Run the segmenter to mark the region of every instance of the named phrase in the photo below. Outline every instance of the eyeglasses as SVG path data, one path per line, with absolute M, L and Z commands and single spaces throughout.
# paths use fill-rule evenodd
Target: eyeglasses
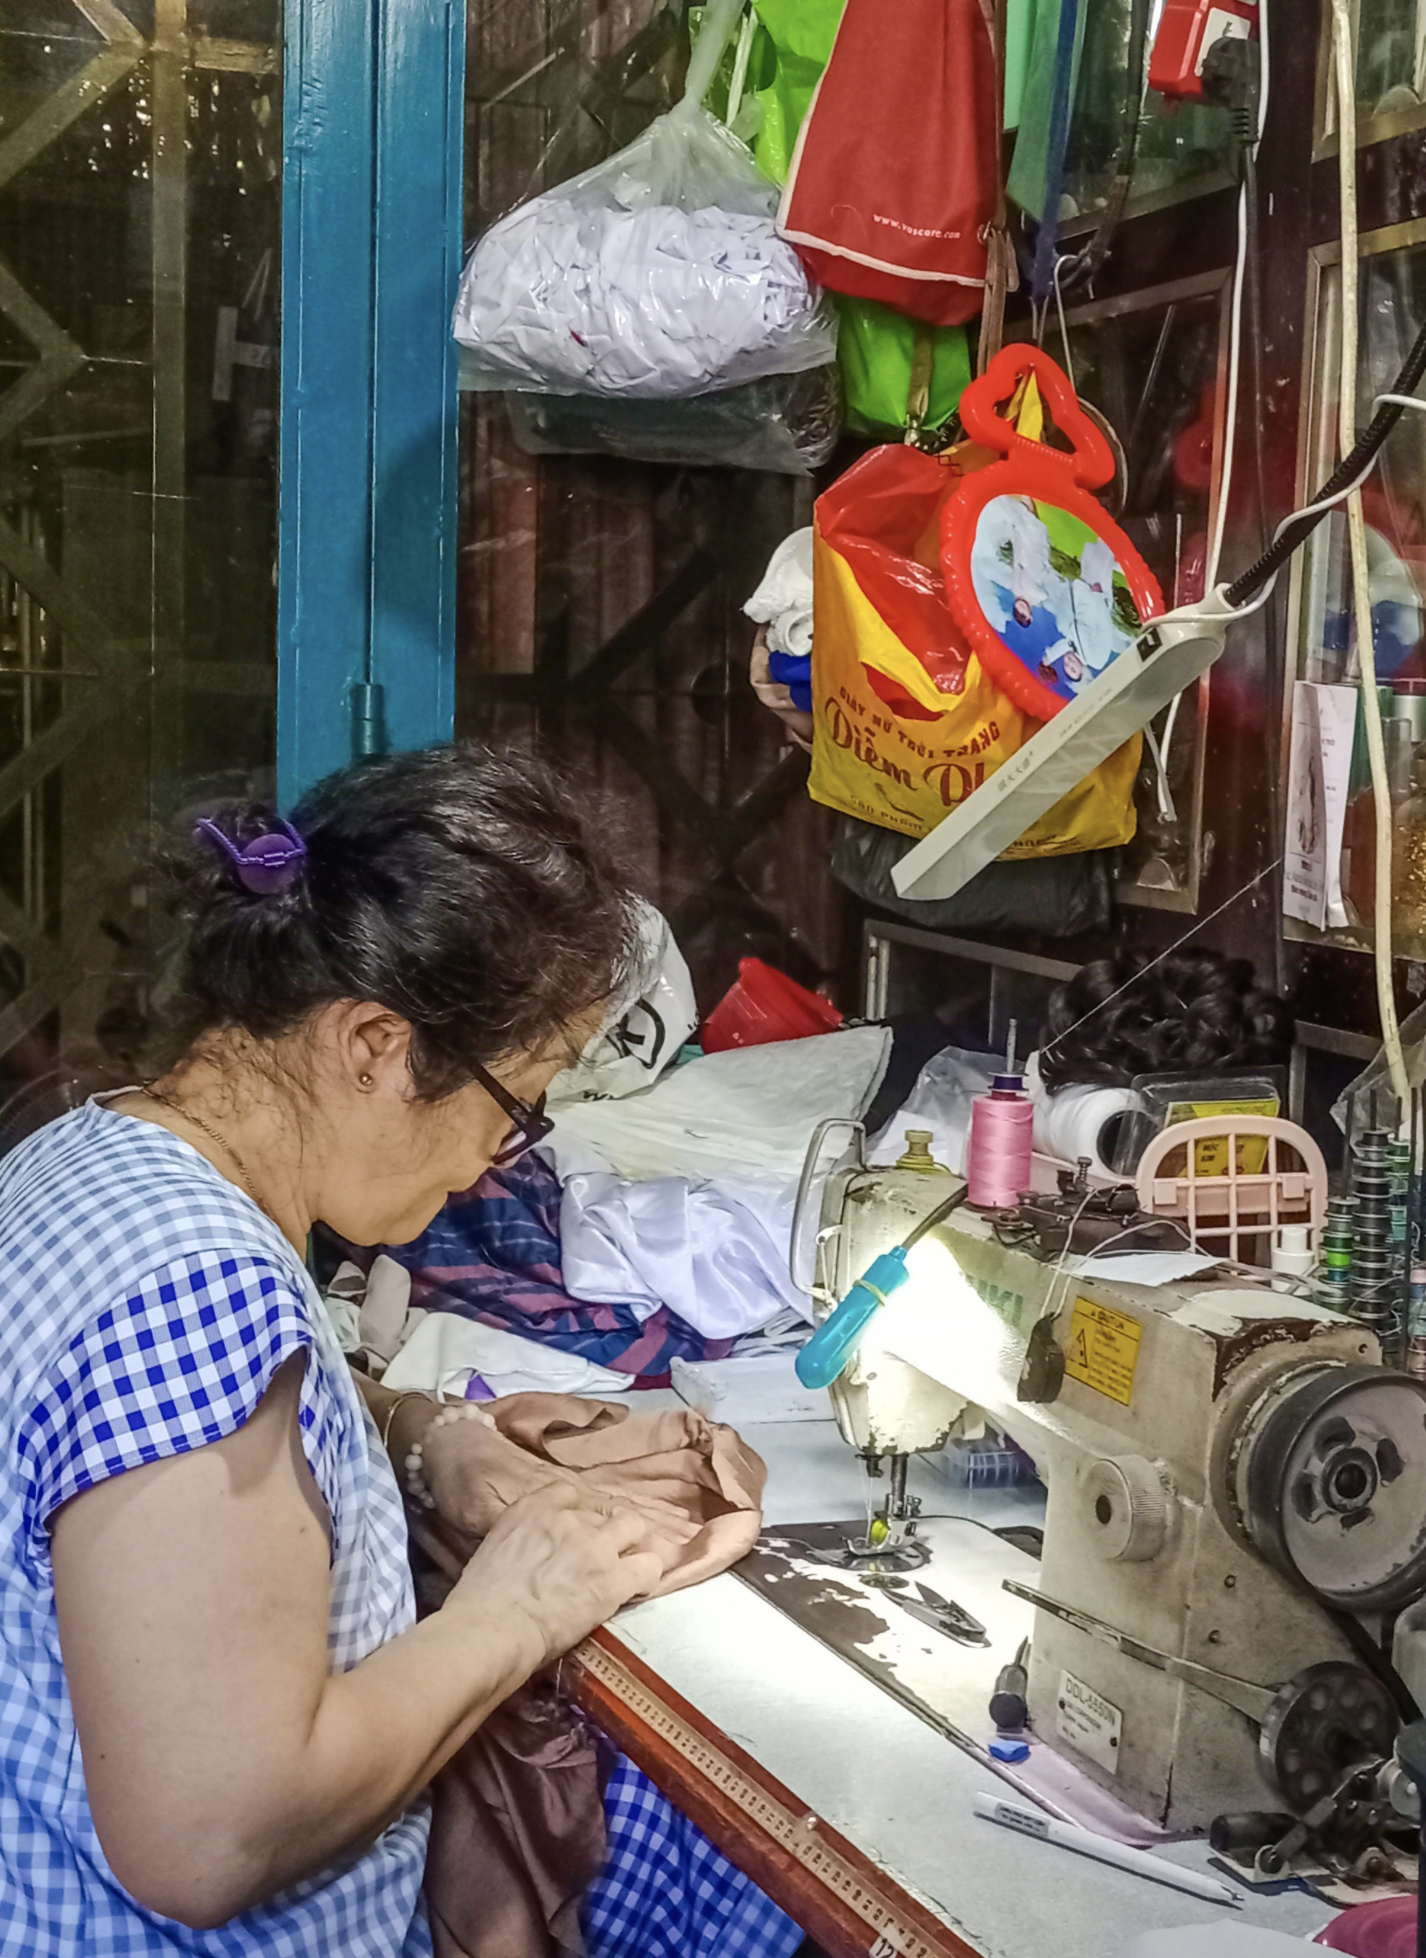
M 549 1134 L 554 1126 L 554 1120 L 545 1113 L 546 1097 L 543 1092 L 533 1104 L 524 1102 L 510 1094 L 508 1090 L 486 1070 L 476 1065 L 474 1069 L 475 1078 L 490 1097 L 511 1120 L 513 1132 L 492 1159 L 492 1166 L 505 1166 L 517 1160 Z

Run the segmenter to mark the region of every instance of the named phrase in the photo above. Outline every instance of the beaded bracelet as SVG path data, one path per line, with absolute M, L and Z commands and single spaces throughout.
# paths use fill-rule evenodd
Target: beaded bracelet
M 465 1419 L 473 1419 L 491 1427 L 495 1426 L 493 1417 L 472 1402 L 446 1404 L 434 1417 L 424 1431 L 423 1439 L 413 1443 L 404 1460 L 406 1491 L 410 1498 L 426 1510 L 434 1510 L 437 1504 L 424 1479 L 424 1441 L 436 1428 Z

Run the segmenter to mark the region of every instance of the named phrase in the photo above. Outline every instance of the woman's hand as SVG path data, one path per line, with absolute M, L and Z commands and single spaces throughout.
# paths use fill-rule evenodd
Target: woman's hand
M 750 683 L 759 700 L 782 721 L 792 741 L 800 748 L 810 751 L 814 725 L 813 716 L 799 709 L 794 705 L 790 689 L 784 684 L 775 681 L 771 678 L 767 628 L 762 625 L 755 634 L 750 657 Z
M 580 1479 L 570 1471 L 539 1460 L 484 1421 L 465 1418 L 426 1426 L 421 1436 L 423 1475 L 441 1521 L 471 1543 L 485 1537 L 510 1507 L 527 1497 L 557 1488 L 568 1489 L 578 1501 L 581 1496 Z
M 474 1608 L 483 1619 L 518 1620 L 530 1628 L 530 1670 L 569 1650 L 632 1599 L 650 1593 L 664 1573 L 659 1555 L 639 1548 L 647 1536 L 647 1523 L 634 1512 L 619 1508 L 606 1498 L 603 1514 L 582 1499 L 578 1490 L 556 1482 L 518 1501 L 496 1521 L 449 1596 L 444 1611 Z

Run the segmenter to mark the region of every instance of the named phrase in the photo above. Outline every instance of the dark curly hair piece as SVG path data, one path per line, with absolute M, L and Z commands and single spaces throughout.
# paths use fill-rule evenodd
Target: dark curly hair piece
M 1050 1092 L 1085 1083 L 1126 1086 L 1140 1074 L 1227 1072 L 1249 1066 L 1279 1066 L 1288 1063 L 1294 1034 L 1293 1016 L 1279 997 L 1258 988 L 1251 964 L 1208 952 L 1177 952 L 1152 965 L 1141 954 L 1125 953 L 1088 964 L 1053 993 L 1041 1037 L 1039 1060 L 1041 1079 Z

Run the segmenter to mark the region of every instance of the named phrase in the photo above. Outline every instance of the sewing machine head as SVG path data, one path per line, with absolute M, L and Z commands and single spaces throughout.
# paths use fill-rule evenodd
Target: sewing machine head
M 1090 1275 L 962 1208 L 910 1253 L 908 1283 L 884 1305 L 831 1398 L 843 1436 L 863 1453 L 933 1450 L 984 1415 L 1031 1453 L 1049 1488 L 1028 1694 L 1034 1731 L 1126 1804 L 1171 1829 L 1200 1829 L 1227 1812 L 1276 1808 L 1300 1817 L 1341 1790 L 1360 1796 L 1389 1755 L 1402 1715 L 1385 1665 L 1368 1654 L 1394 1614 L 1426 1593 L 1426 1386 L 1381 1366 L 1376 1341 L 1361 1325 L 1268 1282 L 1210 1272 L 1151 1288 L 1120 1281 L 1102 1258 Z M 822 1236 L 827 1291 L 837 1297 L 945 1194 L 945 1179 L 846 1167 L 825 1191 Z M 1380 1834 L 1342 1826 L 1332 1841 L 1360 1876 L 1375 1867 Z

